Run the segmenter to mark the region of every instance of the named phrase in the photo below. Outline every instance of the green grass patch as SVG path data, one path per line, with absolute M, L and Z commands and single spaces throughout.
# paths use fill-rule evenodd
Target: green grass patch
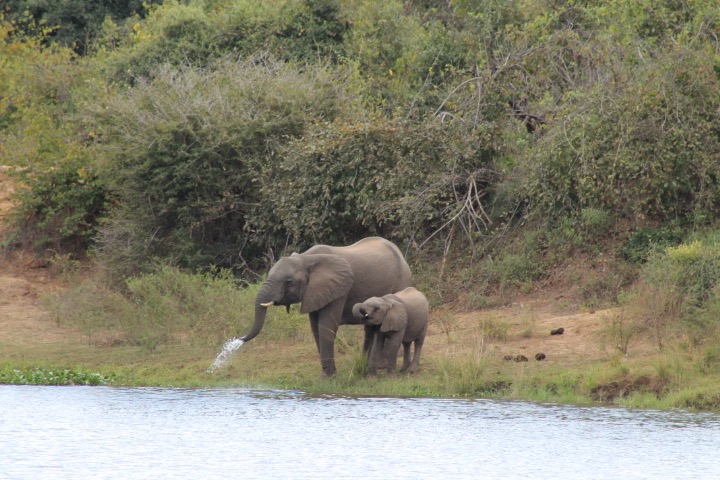
M 716 366 L 720 348 L 710 337 L 702 345 L 680 338 L 673 346 L 642 359 L 627 360 L 625 353 L 635 353 L 627 340 L 648 333 L 647 321 L 629 336 L 624 328 L 639 321 L 634 310 L 623 310 L 609 320 L 605 342 L 611 342 L 606 361 L 564 365 L 550 362 L 505 362 L 491 353 L 496 343 L 533 338 L 534 320 L 530 313 L 516 317 L 514 326 L 501 315 L 479 321 L 469 334 L 477 339 L 472 347 L 458 337 L 469 333 L 452 311 L 439 309 L 433 319 L 436 331 L 427 346 L 440 341 L 447 349 L 425 348 L 419 373 L 389 376 L 382 369 L 377 378 L 367 378 L 367 359 L 361 352 L 364 331 L 358 326 L 341 326 L 335 345 L 337 374 L 333 379 L 323 378 L 306 315 L 300 315 L 297 309 L 270 308 L 263 332 L 232 355 L 228 364 L 211 373 L 207 373 L 225 341 L 245 331 L 252 321 L 254 298 L 258 285 L 242 286 L 221 272 L 190 274 L 164 267 L 152 274 L 134 278 L 122 293 L 105 288 L 101 282 L 76 282 L 72 288 L 48 300 L 56 323 L 77 328 L 85 335 L 58 344 L 2 344 L 3 358 L 0 368 L 1 383 L 56 385 L 95 384 L 122 386 L 211 387 L 248 387 L 292 389 L 314 394 L 467 398 L 493 398 L 581 404 L 607 402 L 636 407 L 715 409 L 719 371 Z

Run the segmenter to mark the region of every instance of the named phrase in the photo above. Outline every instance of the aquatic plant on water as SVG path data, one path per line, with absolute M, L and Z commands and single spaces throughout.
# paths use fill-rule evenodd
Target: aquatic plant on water
M 81 371 L 69 369 L 53 370 L 41 368 L 33 368 L 24 370 L 14 369 L 0 372 L 0 384 L 31 385 L 90 385 L 94 386 L 107 384 L 110 379 L 98 373 Z

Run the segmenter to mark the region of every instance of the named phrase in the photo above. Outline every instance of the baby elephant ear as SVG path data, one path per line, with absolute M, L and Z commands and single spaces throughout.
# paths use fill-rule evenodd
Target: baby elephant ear
M 404 304 L 394 299 L 390 299 L 386 301 L 391 305 L 384 318 L 381 327 L 381 332 L 398 331 L 404 329 L 407 325 L 407 313 Z

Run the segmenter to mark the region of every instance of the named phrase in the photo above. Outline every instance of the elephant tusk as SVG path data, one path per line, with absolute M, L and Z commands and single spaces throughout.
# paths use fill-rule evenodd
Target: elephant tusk
M 262 303 L 259 305 L 265 308 L 269 307 L 274 305 L 276 303 L 273 301 L 271 301 L 266 303 Z

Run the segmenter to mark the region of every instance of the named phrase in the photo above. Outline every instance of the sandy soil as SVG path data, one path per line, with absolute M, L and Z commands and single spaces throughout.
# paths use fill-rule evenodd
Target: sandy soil
M 61 342 L 69 336 L 78 335 L 72 329 L 57 326 L 51 319 L 51 315 L 43 305 L 42 297 L 63 288 L 62 284 L 52 273 L 45 262 L 26 252 L 17 251 L 9 253 L 0 253 L 0 344 L 29 344 Z M 7 237 L 6 219 L 11 205 L 9 198 L 14 190 L 12 185 L 5 173 L 6 168 L 0 167 L 0 243 Z
M 622 314 L 619 310 L 613 309 L 589 312 L 564 313 L 557 311 L 568 307 L 559 307 L 551 301 L 535 297 L 505 307 L 458 314 L 445 314 L 446 321 L 442 321 L 443 313 L 434 312 L 426 343 L 428 353 L 436 352 L 454 355 L 466 355 L 472 353 L 484 353 L 498 358 L 513 359 L 522 355 L 531 362 L 536 362 L 536 355 L 543 353 L 545 362 L 563 364 L 580 362 L 584 363 L 606 359 L 616 351 L 606 333 L 613 316 Z M 550 332 L 563 328 L 563 333 L 554 335 Z M 493 335 L 493 330 L 502 333 Z

